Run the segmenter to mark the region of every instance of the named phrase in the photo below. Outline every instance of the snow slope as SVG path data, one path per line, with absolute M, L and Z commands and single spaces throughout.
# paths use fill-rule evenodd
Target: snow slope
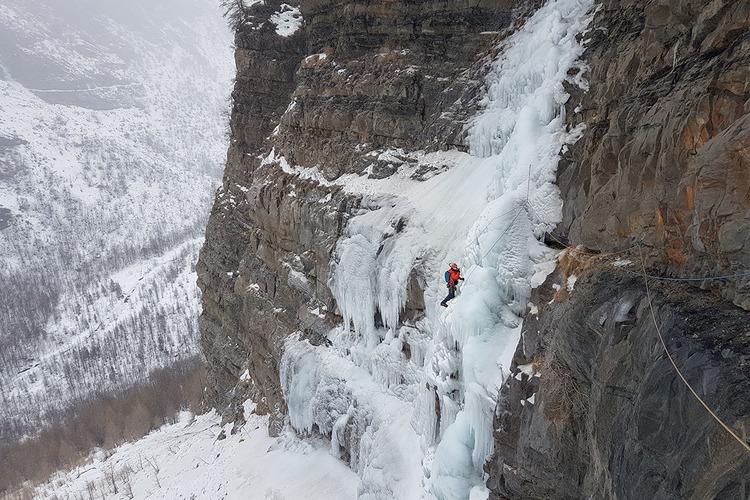
M 321 440 L 300 440 L 290 432 L 277 439 L 267 436 L 267 417 L 249 416 L 252 406 L 246 403 L 248 420 L 238 432 L 230 434 L 231 423 L 224 430 L 227 439 L 216 439 L 222 430 L 219 417 L 213 413 L 195 417 L 186 412 L 179 423 L 161 429 L 136 442 L 124 445 L 110 452 L 96 452 L 91 462 L 69 472 L 59 474 L 35 490 L 34 498 L 74 499 L 84 497 L 115 499 L 144 498 L 209 500 L 218 498 L 235 499 L 279 500 L 305 498 L 312 500 L 344 500 L 356 497 L 357 476 L 341 462 L 330 455 Z

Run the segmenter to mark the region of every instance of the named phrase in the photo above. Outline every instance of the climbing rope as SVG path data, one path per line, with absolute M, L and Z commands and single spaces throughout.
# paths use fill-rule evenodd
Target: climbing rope
M 533 208 L 530 204 L 531 170 L 531 164 L 529 164 L 528 170 L 528 176 L 526 200 L 521 202 L 521 206 L 512 209 L 502 213 L 488 221 L 487 224 L 483 230 L 479 232 L 479 236 L 475 238 L 474 242 L 477 246 L 479 243 L 479 238 L 489 227 L 492 222 L 518 209 L 518 211 L 507 227 L 490 248 L 479 260 L 480 264 L 500 241 L 503 237 L 511 228 L 521 212 L 521 209 L 526 208 L 535 214 L 539 221 L 543 220 Z M 472 275 L 476 267 L 467 274 L 466 278 Z
M 480 258 L 480 262 L 483 260 L 508 231 L 512 226 L 515 221 L 520 214 L 520 208 L 527 208 L 533 210 L 529 203 L 531 180 L 531 164 L 530 162 L 528 169 L 529 170 L 525 203 L 522 202 L 521 207 L 517 207 L 502 213 L 488 221 L 487 224 L 483 230 L 479 232 L 479 236 L 476 237 L 474 243 L 478 245 L 479 243 L 479 238 L 489 227 L 492 222 L 518 209 L 519 211 L 512 220 L 508 227 L 495 242 L 487 253 Z M 467 277 L 468 278 L 474 270 L 472 270 Z M 537 215 L 540 221 L 543 219 Z
M 660 342 L 672 366 L 681 380 L 687 387 L 693 395 L 716 421 L 735 439 L 750 453 L 750 445 L 741 438 L 718 417 L 698 394 L 684 376 L 674 361 L 668 349 L 661 332 L 655 315 L 648 280 L 648 275 L 646 274 L 645 263 L 640 246 L 638 247 L 641 264 L 642 271 L 650 313 L 652 319 Z
M 637 244 L 622 251 L 606 254 L 610 255 L 628 252 L 637 248 L 641 264 L 642 272 L 638 273 L 625 269 L 619 268 L 623 271 L 643 277 L 646 291 L 650 314 L 656 330 L 658 338 L 669 361 L 675 371 L 681 380 L 693 395 L 713 418 L 736 440 L 750 453 L 750 445 L 733 431 L 705 402 L 698 394 L 684 376 L 672 357 L 661 332 L 655 315 L 648 279 L 668 281 L 681 281 L 688 282 L 718 280 L 746 277 L 750 277 L 750 273 L 743 273 L 705 278 L 676 278 L 656 276 L 650 275 L 646 273 L 645 262 L 642 251 L 643 243 L 641 239 Z M 567 249 L 572 247 L 564 243 L 550 233 L 547 233 L 557 242 Z M 537 214 L 530 205 L 528 208 L 541 220 L 538 214 Z M 602 255 L 590 253 L 593 255 Z
M 483 229 L 479 232 L 479 236 L 476 237 L 474 241 L 475 244 L 479 244 L 479 238 L 483 233 L 489 229 L 491 223 L 498 219 L 499 219 L 512 212 L 519 209 L 519 207 L 514 207 L 514 208 L 502 213 L 497 216 L 496 216 L 488 221 L 487 224 L 484 229 Z
M 686 278 L 680 278 L 649 275 L 644 275 L 650 279 L 663 281 L 682 282 L 698 282 L 729 279 L 745 277 L 750 277 L 750 273 L 742 273 L 738 274 L 712 277 Z M 627 269 L 621 269 L 628 273 L 640 276 L 642 275 L 642 273 L 631 271 Z
M 699 282 L 721 280 L 746 277 L 750 277 L 750 273 L 740 273 L 736 274 L 708 277 L 686 278 L 669 277 L 646 274 L 646 277 L 654 280 L 680 282 Z M 635 245 L 619 251 L 603 253 L 599 253 L 583 250 L 579 251 L 583 254 L 602 257 L 607 256 L 616 255 L 629 252 L 635 249 L 640 250 L 643 246 L 643 241 L 639 240 Z M 547 234 L 554 240 L 563 247 L 567 249 L 574 248 L 548 232 Z M 619 268 L 624 272 L 639 276 L 643 274 L 623 268 Z M 527 207 L 541 220 L 541 218 L 532 206 Z
M 513 226 L 514 223 L 520 214 L 523 208 L 525 208 L 535 215 L 539 221 L 543 221 L 543 219 L 533 208 L 529 202 L 528 193 L 527 194 L 527 198 L 520 207 L 517 207 L 501 214 L 488 221 L 486 226 L 474 240 L 475 244 L 479 245 L 479 238 L 489 227 L 490 223 L 518 209 L 518 211 L 507 227 L 496 240 L 487 252 L 478 260 L 480 264 L 502 239 Z M 636 248 L 637 245 L 621 251 L 604 254 L 596 254 L 592 252 L 584 252 L 601 257 L 608 255 L 614 255 L 626 252 Z M 548 234 L 565 248 L 572 248 L 568 245 L 567 245 L 550 233 L 546 233 Z M 467 280 L 471 276 L 476 268 L 474 268 L 466 276 Z
M 591 251 L 585 250 L 576 250 L 581 253 L 594 256 L 601 257 L 616 255 L 629 252 L 634 249 L 637 248 L 640 243 L 639 243 L 622 250 L 614 252 L 599 253 Z M 546 232 L 547 235 L 555 241 L 561 246 L 566 249 L 574 248 L 574 247 L 562 241 L 553 234 L 549 232 Z M 530 204 L 526 207 L 540 220 L 538 221 L 543 221 L 543 218 L 535 210 Z
M 514 209 L 504 213 L 491 220 L 496 220 L 496 219 L 508 214 L 514 210 L 519 210 L 508 225 L 508 227 L 504 230 L 486 253 L 480 257 L 479 261 L 477 266 L 472 269 L 467 275 L 464 279 L 468 279 L 479 266 L 481 263 L 501 240 L 513 226 L 514 223 L 520 214 L 523 207 L 516 207 Z M 478 236 L 476 242 L 478 245 Z
M 522 211 L 519 207 L 518 211 L 507 227 L 490 248 L 480 259 L 480 263 L 489 254 L 500 241 L 507 232 L 512 228 L 514 223 Z
M 698 282 L 722 280 L 746 277 L 750 277 L 750 273 L 737 273 L 739 274 L 706 277 L 686 278 L 670 277 L 645 274 L 647 278 L 654 280 L 678 282 Z M 629 252 L 635 249 L 640 249 L 644 243 L 640 241 L 634 245 L 623 250 L 615 252 L 597 253 L 583 250 L 580 252 L 589 255 L 602 257 L 616 255 Z M 566 244 L 550 233 L 546 233 L 553 239 L 562 246 L 567 249 L 574 248 Z M 618 268 L 627 273 L 639 276 L 644 274 L 620 267 Z

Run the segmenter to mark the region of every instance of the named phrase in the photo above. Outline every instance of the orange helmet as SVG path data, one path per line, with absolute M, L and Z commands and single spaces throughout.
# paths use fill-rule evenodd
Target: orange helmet
M 451 269 L 458 269 L 458 265 L 455 263 L 451 263 L 450 266 Z

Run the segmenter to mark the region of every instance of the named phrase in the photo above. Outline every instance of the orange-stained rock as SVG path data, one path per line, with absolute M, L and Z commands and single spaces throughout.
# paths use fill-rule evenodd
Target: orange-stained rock
M 605 2 L 596 19 L 586 57 L 591 68 L 589 93 L 573 89 L 568 105 L 571 124 L 583 119 L 589 127 L 583 138 L 570 149 L 557 172 L 564 202 L 564 219 L 558 230 L 572 242 L 603 251 L 623 250 L 642 240 L 648 267 L 657 272 L 680 277 L 716 276 L 747 272 L 750 264 L 750 235 L 746 229 L 750 214 L 750 193 L 748 189 L 750 134 L 750 41 L 750 8 L 745 2 L 714 1 L 706 6 L 693 2 Z M 736 304 L 750 310 L 750 292 L 747 278 L 722 283 L 721 292 Z

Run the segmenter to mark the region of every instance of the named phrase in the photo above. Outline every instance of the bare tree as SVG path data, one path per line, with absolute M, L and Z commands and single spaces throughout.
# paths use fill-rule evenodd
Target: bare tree
M 118 476 L 121 481 L 122 481 L 124 493 L 128 496 L 129 500 L 134 498 L 132 487 L 131 475 L 133 471 L 129 465 L 125 465 L 121 470 Z
M 89 500 L 94 500 L 95 498 L 94 493 L 95 495 L 96 488 L 95 484 L 91 481 L 87 481 L 86 484 L 86 492 L 87 490 Z
M 105 479 L 111 484 L 113 492 L 115 495 L 119 493 L 116 480 L 118 480 L 114 471 L 114 464 L 110 464 L 108 468 L 104 470 Z
M 158 474 L 160 471 L 160 469 L 156 460 L 152 457 L 150 458 L 146 458 L 147 463 L 151 466 L 154 471 L 154 476 L 156 480 L 157 486 L 159 488 L 161 488 L 161 486 Z

